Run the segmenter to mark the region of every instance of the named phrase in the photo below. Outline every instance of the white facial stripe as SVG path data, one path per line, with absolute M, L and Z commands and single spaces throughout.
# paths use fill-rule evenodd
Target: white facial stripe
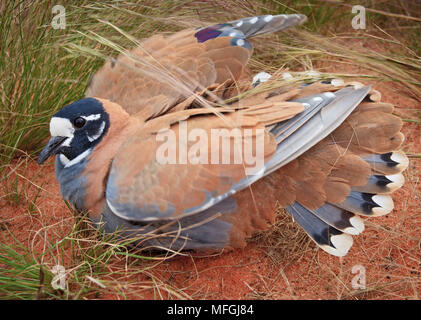
M 57 117 L 53 117 L 50 122 L 50 132 L 51 136 L 58 136 L 72 138 L 75 130 L 72 124 L 69 119 Z
M 50 122 L 50 133 L 52 137 L 56 136 L 67 137 L 67 138 L 62 144 L 62 146 L 67 146 L 69 147 L 73 139 L 75 130 L 72 124 L 68 119 L 64 118 L 57 117 L 53 117 Z
M 97 120 L 101 118 L 101 114 L 92 114 L 94 115 L 84 116 L 80 116 L 83 118 L 88 121 L 90 121 Z
M 58 136 L 63 137 L 68 137 L 62 144 L 62 146 L 70 147 L 72 141 L 74 137 L 75 128 L 70 120 L 65 118 L 57 117 L 53 117 L 50 122 L 50 133 L 52 137 Z M 63 164 L 65 168 L 72 166 L 80 162 L 87 157 L 91 153 L 92 149 L 90 148 L 83 152 L 73 159 L 69 160 L 65 155 L 61 154 L 59 156 L 59 161 Z M 89 141 L 92 142 L 98 139 L 102 134 L 105 128 L 105 121 L 103 121 L 100 126 L 96 134 L 92 136 L 87 136 Z M 101 114 L 95 114 L 87 116 L 80 116 L 88 121 L 93 121 L 97 120 L 101 118 Z
M 98 139 L 102 134 L 104 130 L 105 126 L 105 122 L 104 120 L 101 124 L 101 125 L 98 131 L 95 135 L 91 136 L 87 135 L 88 140 L 91 142 L 92 142 Z
M 76 157 L 72 160 L 70 161 L 65 164 L 65 168 L 66 168 L 78 163 L 84 159 L 90 154 L 92 149 L 90 148 L 88 149 Z M 64 159 L 59 158 L 62 160 Z M 66 157 L 65 158 L 68 160 Z

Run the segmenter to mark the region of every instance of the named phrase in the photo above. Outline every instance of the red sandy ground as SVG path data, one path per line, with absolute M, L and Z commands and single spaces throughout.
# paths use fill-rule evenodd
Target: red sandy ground
M 145 270 L 152 265 L 156 266 L 136 275 L 95 277 L 105 283 L 121 284 L 120 290 L 130 299 L 178 298 L 173 294 L 168 294 L 165 288 L 170 286 L 182 295 L 197 299 L 348 299 L 419 299 L 421 284 L 421 239 L 420 178 L 421 164 L 419 159 L 412 159 L 405 175 L 407 181 L 403 188 L 394 194 L 395 210 L 387 216 L 367 220 L 366 229 L 360 236 L 354 237 L 354 244 L 348 255 L 343 258 L 333 257 L 320 250 L 310 241 L 303 237 L 303 233 L 284 212 L 280 212 L 278 226 L 261 233 L 252 239 L 245 249 L 204 257 L 197 255 L 180 256 L 164 261 L 135 261 L 129 258 L 129 263 L 137 263 L 138 270 Z M 60 197 L 58 185 L 55 179 L 53 161 L 49 160 L 46 166 L 38 167 L 35 161 L 29 161 L 18 169 L 20 187 L 24 190 L 21 203 L 13 206 L 4 197 L 0 198 L 0 225 L 2 230 L 8 229 L 37 256 L 48 248 L 47 244 L 62 239 L 70 230 L 75 220 Z M 416 101 L 402 94 L 402 88 L 395 85 L 375 84 L 375 88 L 382 92 L 383 100 L 397 104 L 396 113 L 406 118 L 420 118 L 413 110 L 420 107 Z M 405 122 L 403 130 L 406 136 L 404 150 L 413 153 L 420 153 L 420 125 Z M 353 289 L 351 283 L 354 276 L 352 269 L 357 264 L 366 268 L 366 290 Z M 57 251 L 42 261 L 50 267 L 63 257 L 66 269 L 77 266 L 80 262 L 72 261 L 66 253 Z M 87 280 L 88 285 L 98 289 L 97 294 L 89 294 L 89 298 L 118 299 L 124 296 L 111 289 L 102 289 Z M 37 189 L 36 185 L 43 188 L 36 202 L 37 207 L 31 215 L 28 211 L 27 199 L 33 199 Z M 125 263 L 121 260 L 111 261 L 107 267 L 110 271 L 124 269 Z M 151 275 L 156 282 L 154 291 L 151 286 Z M 8 178 L 8 183 L 14 180 L 15 172 Z M 8 191 L 3 186 L 0 191 L 4 194 Z

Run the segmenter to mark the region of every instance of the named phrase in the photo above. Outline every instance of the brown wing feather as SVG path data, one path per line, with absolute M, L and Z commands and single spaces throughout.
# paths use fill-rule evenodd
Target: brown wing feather
M 283 102 L 282 106 L 270 102 L 263 106 L 240 106 L 220 109 L 224 114 L 222 118 L 214 115 L 210 109 L 192 109 L 171 113 L 147 122 L 138 133 L 123 145 L 114 159 L 110 175 L 116 178 L 113 182 L 119 191 L 119 197 L 115 202 L 122 204 L 126 203 L 136 208 L 144 208 L 157 202 L 162 212 L 173 207 L 177 210 L 171 214 L 171 218 L 180 217 L 186 209 L 201 206 L 209 195 L 215 197 L 226 193 L 237 183 L 246 176 L 245 163 L 235 163 L 235 149 L 238 144 L 243 145 L 245 137 L 251 137 L 251 142 L 253 146 L 261 136 L 264 144 L 264 156 L 266 160 L 272 155 L 276 148 L 275 138 L 265 128 L 266 124 L 280 121 L 290 118 L 303 110 L 302 104 L 293 102 Z M 183 142 L 179 142 L 181 124 L 177 121 L 186 119 L 186 138 L 194 129 L 200 129 L 212 140 L 212 129 L 230 129 L 238 128 L 241 133 L 240 137 L 232 132 L 222 138 L 222 147 L 226 142 L 229 147 L 226 154 L 224 148 L 214 149 L 209 140 L 190 141 L 186 147 L 190 147 L 196 143 L 203 143 L 207 153 L 207 164 L 193 164 L 185 159 L 186 164 L 160 164 L 156 157 L 162 145 L 157 138 L 162 129 L 172 130 L 175 140 L 173 141 L 176 148 L 176 161 L 180 162 L 180 149 Z M 177 186 L 182 192 L 163 186 Z M 219 164 L 212 164 L 213 159 L 219 159 Z M 225 159 L 229 159 L 229 164 L 220 164 Z M 199 117 L 190 117 L 193 115 L 202 115 Z M 203 150 L 201 145 L 197 149 Z M 233 112 L 236 108 L 240 109 Z
M 192 164 L 188 162 L 184 164 L 159 164 L 156 157 L 160 145 L 157 141 L 156 135 L 152 134 L 146 138 L 141 139 L 135 138 L 128 141 L 120 150 L 113 162 L 113 168 L 118 168 L 118 170 L 111 169 L 111 174 L 116 176 L 115 183 L 119 190 L 120 198 L 115 201 L 122 203 L 128 203 L 134 207 L 140 209 L 152 204 L 161 199 L 165 199 L 161 211 L 165 211 L 171 206 L 177 209 L 169 218 L 179 217 L 187 209 L 199 206 L 204 203 L 209 193 L 215 196 L 221 195 L 229 191 L 233 185 L 245 177 L 244 164 Z M 221 128 L 226 128 L 225 123 L 216 116 L 211 115 L 188 121 L 187 136 L 192 130 L 200 128 L 205 131 L 208 137 L 211 137 L 210 129 Z M 275 140 L 264 130 L 265 153 L 269 156 L 274 152 L 276 145 Z M 180 144 L 178 143 L 179 135 L 179 124 L 175 123 L 170 127 L 175 134 L 177 149 L 177 159 L 179 159 Z M 234 140 L 231 138 L 229 159 L 233 158 Z M 180 191 L 171 189 L 162 190 L 162 185 L 178 187 Z M 210 145 L 205 144 L 209 157 L 208 163 L 212 157 Z M 163 198 L 161 191 L 165 192 Z M 155 181 L 157 183 L 146 183 Z M 260 128 L 264 128 L 261 124 Z M 226 155 L 222 154 L 222 158 Z
M 93 96 L 110 100 L 119 104 L 130 114 L 136 114 L 139 118 L 144 120 L 155 117 L 164 113 L 197 91 L 200 91 L 214 83 L 222 83 L 228 79 L 237 79 L 241 76 L 252 51 L 241 47 L 231 46 L 229 37 L 222 37 L 209 40 L 204 43 L 198 43 L 194 35 L 194 30 L 184 30 L 168 37 L 156 35 L 142 42 L 139 47 L 108 62 L 95 74 L 86 93 L 87 96 Z

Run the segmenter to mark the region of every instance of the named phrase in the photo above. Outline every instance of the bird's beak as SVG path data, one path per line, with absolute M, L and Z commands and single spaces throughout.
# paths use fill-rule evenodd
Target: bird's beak
M 38 164 L 40 165 L 46 161 L 51 155 L 56 154 L 59 148 L 64 141 L 68 137 L 54 136 L 56 137 L 51 137 L 49 141 L 42 151 L 41 152 L 38 159 Z

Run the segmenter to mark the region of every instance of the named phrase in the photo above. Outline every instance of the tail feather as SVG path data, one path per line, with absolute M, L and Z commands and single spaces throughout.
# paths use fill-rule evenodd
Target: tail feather
M 312 211 L 318 217 L 333 227 L 346 233 L 353 235 L 357 235 L 364 231 L 364 223 L 362 219 L 358 216 L 352 213 L 337 207 L 329 203 L 325 203 L 322 207 Z
M 404 176 L 400 173 L 393 175 L 371 175 L 366 184 L 362 186 L 353 187 L 352 190 L 366 193 L 377 194 L 387 194 L 392 193 L 398 189 L 402 187 L 405 181 Z
M 372 194 L 355 191 L 351 191 L 348 197 L 341 203 L 334 205 L 343 209 L 360 215 L 369 216 L 381 216 L 389 213 L 394 209 L 394 204 L 392 198 L 388 195 L 382 195 Z
M 377 172 L 389 175 L 398 174 L 405 170 L 409 166 L 409 161 L 407 157 L 403 151 L 395 151 L 382 154 L 373 154 L 362 156 L 362 159 L 369 163 L 372 169 Z
M 291 214 L 295 221 L 299 223 L 300 225 L 310 237 L 320 248 L 329 253 L 336 256 L 345 256 L 352 246 L 353 242 L 352 236 L 333 227 L 322 220 L 305 207 L 295 201 L 292 205 L 286 207 L 286 210 Z
M 407 167 L 409 162 L 404 152 L 398 150 L 405 136 L 400 132 L 402 121 L 392 114 L 394 105 L 380 102 L 380 92 L 370 89 L 363 98 L 359 100 L 358 105 L 350 116 L 332 134 L 330 138 L 305 155 L 320 169 L 327 163 L 332 168 L 328 175 L 328 181 L 333 182 L 325 184 L 326 202 L 316 209 L 303 204 L 297 194 L 293 204 L 285 208 L 318 246 L 329 253 L 338 256 L 344 256 L 352 245 L 351 235 L 357 235 L 364 230 L 364 223 L 361 216 L 375 217 L 390 213 L 394 207 L 393 199 L 390 195 L 404 185 L 404 178 L 402 173 Z M 318 112 L 328 112 L 330 108 L 315 106 L 304 99 L 322 95 L 326 85 L 333 86 L 326 94 L 334 94 L 336 100 L 345 98 L 363 87 L 357 84 L 353 85 L 341 84 L 342 89 L 335 90 L 331 81 L 321 81 L 300 87 L 301 93 L 293 101 L 304 103 L 305 111 L 288 120 L 271 127 L 269 131 L 276 136 L 280 149 L 296 136 L 305 131 L 302 127 L 309 127 L 311 122 L 305 117 L 313 117 Z M 335 156 L 327 146 L 334 144 L 339 154 Z M 328 192 L 334 190 L 339 196 L 334 197 Z M 333 112 L 329 116 L 333 116 L 338 111 L 336 106 Z M 298 184 L 307 184 L 296 177 Z M 306 98 L 304 90 L 312 95 Z M 306 139 L 301 137 L 297 143 Z M 348 188 L 338 189 L 340 185 Z M 330 101 L 327 106 L 335 104 Z M 324 162 L 317 165 L 318 160 Z M 289 147 L 295 148 L 296 143 Z M 332 184 L 333 188 L 327 189 Z M 312 174 L 309 168 L 308 174 Z

